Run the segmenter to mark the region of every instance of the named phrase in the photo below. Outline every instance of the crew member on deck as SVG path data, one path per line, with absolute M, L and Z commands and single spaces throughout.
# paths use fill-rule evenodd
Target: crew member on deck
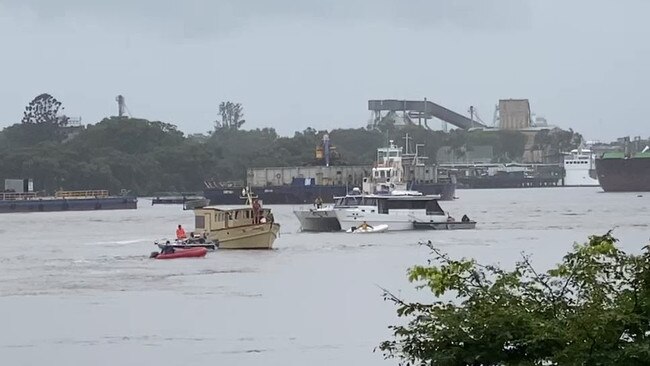
M 257 199 L 255 199 L 252 206 L 253 212 L 253 224 L 259 224 L 261 213 L 261 205 Z
M 176 238 L 179 240 L 185 239 L 187 237 L 185 231 L 180 224 L 178 227 L 176 231 Z
M 316 198 L 314 204 L 318 209 L 322 208 L 323 201 L 321 197 L 320 196 Z

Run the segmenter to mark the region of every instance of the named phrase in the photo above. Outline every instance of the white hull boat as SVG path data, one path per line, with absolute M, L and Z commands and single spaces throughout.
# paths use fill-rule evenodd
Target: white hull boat
M 374 227 L 387 226 L 387 231 L 399 231 L 419 229 L 441 230 L 445 229 L 474 228 L 476 224 L 465 215 L 462 221 L 457 224 L 455 219 L 443 211 L 437 202 L 438 196 L 407 196 L 385 195 L 368 195 L 362 197 L 360 204 L 356 207 L 343 208 L 334 211 L 343 230 L 349 231 L 353 228 L 358 228 L 364 223 Z
M 366 227 L 352 227 L 345 232 L 358 234 L 371 233 L 379 233 L 387 231 L 389 227 L 388 225 L 384 225 L 370 226 Z
M 333 206 L 322 208 L 317 208 L 298 210 L 293 211 L 294 214 L 298 219 L 300 223 L 302 231 L 317 232 L 329 232 L 340 231 L 341 228 L 333 208 Z

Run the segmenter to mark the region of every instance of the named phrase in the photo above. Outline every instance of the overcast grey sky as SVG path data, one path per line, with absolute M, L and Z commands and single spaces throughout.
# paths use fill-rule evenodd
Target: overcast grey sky
M 272 126 L 285 135 L 309 126 L 321 129 L 364 126 L 369 118 L 367 99 L 420 99 L 425 97 L 463 114 L 474 104 L 483 120 L 491 123 L 495 104 L 502 98 L 529 98 L 533 112 L 547 118 L 551 124 L 580 131 L 586 138 L 607 140 L 626 135 L 650 136 L 650 125 L 644 104 L 649 98 L 650 32 L 650 0 L 551 0 L 322 0 L 318 1 L 260 0 L 122 0 L 102 1 L 80 0 L 0 0 L 0 128 L 19 121 L 25 105 L 36 95 L 47 91 L 63 102 L 69 116 L 81 116 L 86 124 L 116 113 L 115 95 L 122 93 L 133 116 L 175 123 L 186 133 L 210 131 L 220 100 L 240 101 L 245 107 L 246 128 Z

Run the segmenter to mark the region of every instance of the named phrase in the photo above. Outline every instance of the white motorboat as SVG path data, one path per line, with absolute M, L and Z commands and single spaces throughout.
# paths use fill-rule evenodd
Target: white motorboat
M 438 203 L 439 196 L 427 195 L 412 196 L 402 195 L 366 195 L 361 197 L 361 203 L 356 207 L 335 210 L 336 215 L 343 230 L 348 230 L 359 225 L 364 222 L 371 226 L 388 225 L 387 231 L 412 230 L 416 228 L 414 223 L 427 223 L 431 229 L 440 229 L 447 226 L 433 224 L 445 224 L 456 220 L 444 212 Z M 426 226 L 421 226 L 417 229 L 426 228 Z
M 341 231 L 341 225 L 335 212 L 344 209 L 355 208 L 362 202 L 362 198 L 369 195 L 394 196 L 422 196 L 421 192 L 409 190 L 404 179 L 403 154 L 402 148 L 397 147 L 391 139 L 388 147 L 377 148 L 377 155 L 376 166 L 372 168 L 371 175 L 363 179 L 362 191 L 356 187 L 348 194 L 342 197 L 335 197 L 334 205 L 319 207 L 315 206 L 307 209 L 293 210 L 294 214 L 300 222 L 302 231 L 326 232 L 331 231 Z M 418 154 L 410 154 L 410 158 L 418 161 Z M 430 196 L 438 198 L 440 196 Z
M 373 226 L 369 226 L 365 227 L 362 225 L 359 227 L 353 227 L 345 231 L 348 233 L 362 234 L 367 233 L 379 233 L 384 232 L 388 230 L 388 225 L 383 225 Z
M 339 231 L 342 229 L 334 212 L 334 205 L 326 205 L 328 206 L 297 210 L 292 211 L 298 219 L 300 223 L 302 231 L 319 232 L 328 232 Z

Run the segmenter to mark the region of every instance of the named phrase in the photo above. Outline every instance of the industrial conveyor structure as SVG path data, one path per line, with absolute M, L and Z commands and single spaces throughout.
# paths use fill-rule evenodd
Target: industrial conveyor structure
M 474 119 L 474 115 L 470 118 L 464 116 L 440 105 L 424 99 L 419 101 L 407 100 L 368 100 L 368 109 L 374 113 L 373 122 L 375 126 L 383 119 L 382 112 L 386 112 L 394 114 L 397 112 L 403 112 L 403 116 L 405 120 L 410 121 L 414 119 L 424 120 L 424 125 L 428 128 L 427 120 L 434 117 L 463 129 L 478 128 L 487 128 L 487 126 Z

